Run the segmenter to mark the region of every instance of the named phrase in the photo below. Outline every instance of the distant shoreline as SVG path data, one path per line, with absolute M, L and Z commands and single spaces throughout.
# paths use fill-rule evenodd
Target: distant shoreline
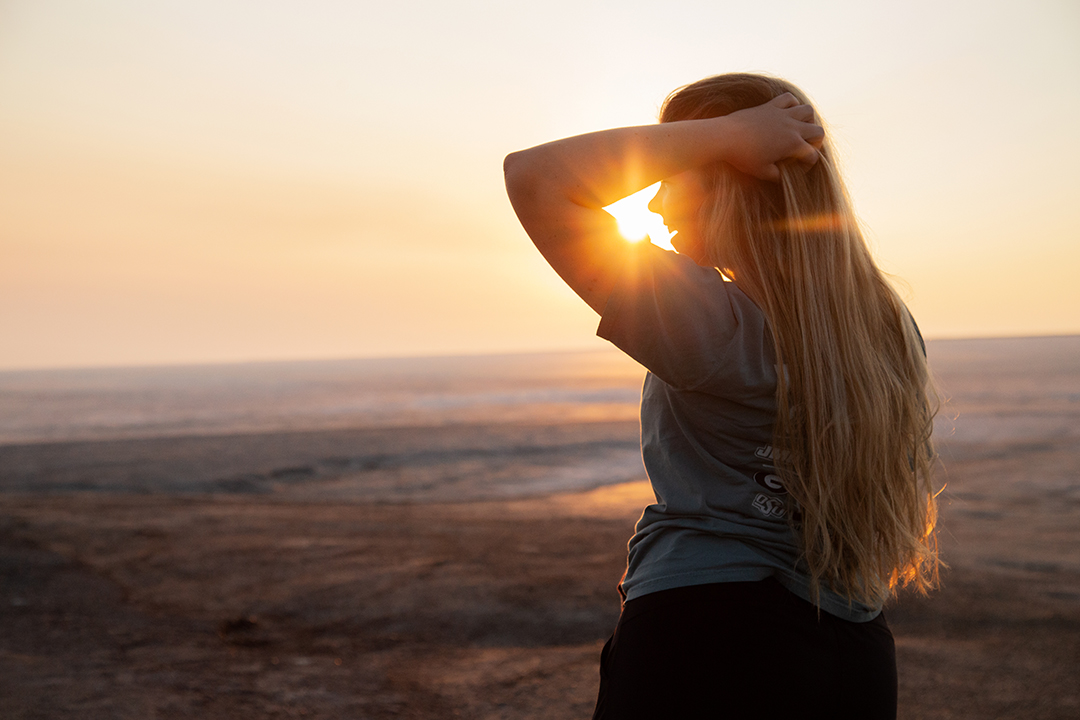
M 0 384 L 6 375 L 28 373 L 115 371 L 139 371 L 193 369 L 214 369 L 269 366 L 340 365 L 396 363 L 454 362 L 480 360 L 524 360 L 572 356 L 615 354 L 622 355 L 621 351 L 610 345 L 594 348 L 588 348 L 480 353 L 459 353 L 420 355 L 379 355 L 355 357 L 301 358 L 291 359 L 260 359 L 217 361 L 213 360 L 172 363 L 150 363 L 83 365 L 61 365 L 37 367 L 0 367 Z M 926 337 L 926 344 L 1064 339 L 1080 339 L 1080 332 L 1063 334 L 973 337 Z

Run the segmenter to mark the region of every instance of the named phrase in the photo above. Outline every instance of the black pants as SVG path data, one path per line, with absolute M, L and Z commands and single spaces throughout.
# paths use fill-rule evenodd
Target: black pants
M 723 583 L 679 588 L 646 595 L 626 603 L 614 634 L 604 648 L 601 659 L 601 682 L 594 720 L 720 719 L 817 718 L 836 720 L 895 720 L 897 695 L 895 652 L 892 635 L 883 615 L 868 623 L 854 623 L 829 615 L 789 592 L 773 579 L 756 582 Z

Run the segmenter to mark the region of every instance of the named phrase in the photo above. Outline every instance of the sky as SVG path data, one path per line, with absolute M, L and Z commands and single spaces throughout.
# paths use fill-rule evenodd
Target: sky
M 0 0 L 0 369 L 488 353 L 596 348 L 596 315 L 551 272 L 517 224 L 502 187 L 501 162 L 506 153 L 553 139 L 609 127 L 651 123 L 668 91 L 702 77 L 728 71 L 761 71 L 789 78 L 809 93 L 833 136 L 855 205 L 880 266 L 892 275 L 928 338 L 1080 333 L 1080 140 L 1080 6 L 1074 0 L 869 2 L 865 0 L 643 3 L 552 0 L 542 4 L 486 0 L 373 2 Z

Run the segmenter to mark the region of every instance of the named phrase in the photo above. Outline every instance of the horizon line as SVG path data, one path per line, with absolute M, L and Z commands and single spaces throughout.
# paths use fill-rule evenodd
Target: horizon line
M 382 361 L 451 360 L 582 354 L 602 352 L 609 350 L 616 354 L 623 352 L 613 345 L 592 348 L 573 348 L 451 353 L 440 353 L 405 355 L 396 354 L 328 357 L 266 358 L 259 359 L 188 361 L 151 363 L 23 366 L 0 367 L 0 374 L 11 374 L 45 372 L 68 372 L 106 370 L 135 370 L 230 367 L 254 365 L 274 365 Z M 972 342 L 1051 339 L 1080 337 L 1080 331 L 1056 334 L 936 337 L 924 339 L 927 344 L 942 342 Z

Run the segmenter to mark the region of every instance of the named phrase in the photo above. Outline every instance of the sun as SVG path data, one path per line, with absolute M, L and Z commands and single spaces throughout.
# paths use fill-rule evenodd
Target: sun
M 603 208 L 616 219 L 620 233 L 630 242 L 638 242 L 648 237 L 655 244 L 671 250 L 670 239 L 671 235 L 658 215 L 649 211 L 647 205 L 655 195 L 659 187 L 657 183 L 607 206 Z

